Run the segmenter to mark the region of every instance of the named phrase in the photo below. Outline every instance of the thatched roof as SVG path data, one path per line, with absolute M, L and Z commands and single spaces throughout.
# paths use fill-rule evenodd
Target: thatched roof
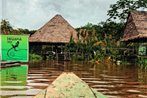
M 147 39 L 147 12 L 143 11 L 133 11 L 135 12 L 131 12 L 129 15 L 126 25 L 124 32 L 123 39 L 123 41 L 128 41 L 142 39 Z
M 76 42 L 78 38 L 77 37 L 77 31 L 64 19 L 61 15 L 57 15 L 55 16 L 48 22 L 42 27 L 32 35 L 30 36 L 29 41 L 29 42 L 50 43 L 69 43 L 71 36 L 72 36 L 75 42 Z

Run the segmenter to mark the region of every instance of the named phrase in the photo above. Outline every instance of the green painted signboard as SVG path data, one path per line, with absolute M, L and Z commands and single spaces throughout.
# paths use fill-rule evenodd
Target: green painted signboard
M 0 48 L 1 60 L 4 61 L 17 61 L 28 62 L 28 50 L 29 52 L 28 46 L 29 48 L 28 43 L 28 36 L 16 35 L 2 35 L 0 36 L 1 38 L 0 37 L 1 43 L 1 50 Z

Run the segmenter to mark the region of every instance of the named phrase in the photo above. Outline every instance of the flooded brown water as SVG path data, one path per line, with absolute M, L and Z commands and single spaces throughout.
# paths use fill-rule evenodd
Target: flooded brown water
M 21 68 L 19 67 L 3 69 L 1 71 L 1 76 L 0 97 L 3 98 L 31 98 L 51 84 L 62 72 L 73 72 L 77 75 L 88 84 L 88 85 L 107 96 L 110 98 L 147 98 L 147 72 L 144 72 L 140 70 L 136 67 L 132 65 L 133 66 L 119 66 L 112 64 L 106 64 L 94 65 L 90 63 L 82 62 L 78 62 L 74 63 L 68 62 L 57 63 L 57 62 L 46 61 L 46 62 L 33 63 L 28 65 L 22 65 Z M 2 78 L 2 77 L 6 77 L 7 78 Z M 29 74 L 24 74 L 27 73 Z

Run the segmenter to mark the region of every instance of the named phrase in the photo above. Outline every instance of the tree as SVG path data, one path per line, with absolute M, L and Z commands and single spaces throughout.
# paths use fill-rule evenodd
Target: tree
M 17 30 L 22 34 L 29 34 L 30 33 L 28 29 L 26 29 L 18 28 Z
M 117 23 L 113 21 L 108 21 L 110 22 L 102 22 L 100 25 L 102 26 L 101 31 L 102 33 L 103 31 L 103 37 L 105 40 L 105 35 L 112 36 L 113 39 L 117 40 L 121 39 L 119 38 L 122 37 L 123 31 L 124 26 L 123 23 Z
M 10 34 L 10 31 L 11 33 L 13 29 L 9 22 L 10 21 L 4 20 L 2 20 L 1 23 L 1 33 L 4 34 Z
M 147 9 L 147 0 L 120 0 L 116 2 L 117 3 L 110 6 L 110 10 L 108 10 L 108 14 L 106 14 L 110 16 L 108 20 L 110 20 L 114 19 L 114 20 L 118 19 L 123 22 L 125 22 L 126 18 L 127 19 L 129 11 L 130 12 L 136 10 L 143 9 Z
M 73 36 L 71 36 L 70 39 L 69 43 L 66 45 L 66 48 L 71 52 L 75 52 L 76 50 L 76 43 L 74 41 Z
M 25 34 L 30 34 L 31 35 L 37 31 L 35 30 L 31 30 L 19 28 L 15 29 L 13 29 L 9 22 L 9 21 L 3 19 L 2 21 L 1 19 L 1 24 L 0 25 L 1 29 L 1 33 L 5 35 L 11 34 L 9 35 L 13 34 L 14 35 Z

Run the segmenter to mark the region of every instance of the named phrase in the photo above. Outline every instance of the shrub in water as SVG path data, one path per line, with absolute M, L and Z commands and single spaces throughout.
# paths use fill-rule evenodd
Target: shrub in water
M 42 57 L 40 55 L 34 54 L 29 54 L 29 57 L 30 61 L 35 62 L 42 60 Z

